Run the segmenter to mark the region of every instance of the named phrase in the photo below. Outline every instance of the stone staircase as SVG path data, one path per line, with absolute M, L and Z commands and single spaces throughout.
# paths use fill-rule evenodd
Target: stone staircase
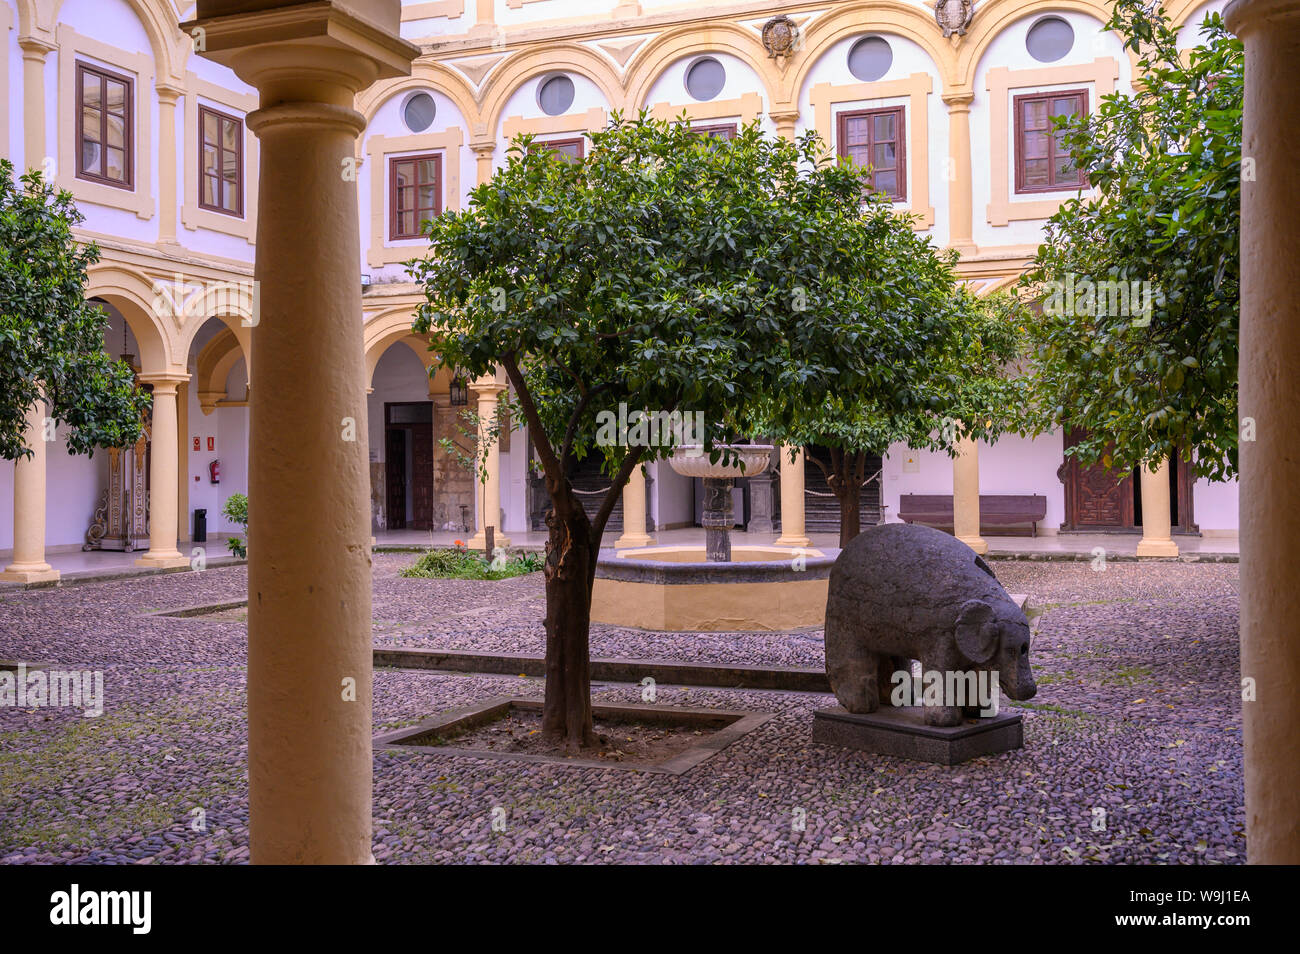
M 838 534 L 840 530 L 839 501 L 831 495 L 823 472 L 809 457 L 805 458 L 805 512 L 806 532 Z M 873 480 L 863 488 L 860 500 L 861 523 L 863 528 L 876 524 L 880 519 L 880 489 L 878 481 Z M 881 458 L 876 455 L 870 455 L 867 460 L 866 472 L 869 476 L 880 470 Z M 829 462 L 829 453 L 824 449 L 818 448 L 813 451 L 825 462 Z

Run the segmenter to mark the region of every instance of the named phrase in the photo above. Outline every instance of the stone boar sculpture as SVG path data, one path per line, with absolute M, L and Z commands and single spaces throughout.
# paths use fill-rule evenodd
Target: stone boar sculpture
M 1028 657 L 1030 629 L 1026 616 L 998 582 L 988 564 L 957 538 L 929 527 L 896 523 L 868 528 L 845 547 L 831 569 L 825 625 L 826 668 L 831 686 L 842 708 L 852 713 L 873 713 L 881 703 L 889 708 L 894 672 L 910 670 L 911 660 L 918 660 L 926 673 L 997 672 L 1001 691 L 1014 700 L 1030 699 L 1037 692 Z M 925 705 L 925 723 L 942 727 L 961 724 L 963 705 Z

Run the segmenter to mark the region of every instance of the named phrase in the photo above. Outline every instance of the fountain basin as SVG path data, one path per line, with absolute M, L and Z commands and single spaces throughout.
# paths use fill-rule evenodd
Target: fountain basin
M 657 631 L 688 632 L 780 632 L 821 627 L 824 623 L 830 569 L 839 550 L 804 549 L 746 544 L 733 548 L 731 562 L 708 561 L 703 545 L 667 545 L 618 550 L 605 549 L 599 554 L 592 600 L 592 620 L 606 624 Z

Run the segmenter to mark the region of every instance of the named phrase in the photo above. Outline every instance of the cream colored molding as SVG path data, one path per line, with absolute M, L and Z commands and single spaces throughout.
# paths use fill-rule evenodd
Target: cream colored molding
M 507 6 L 511 9 L 522 9 L 526 4 L 530 5 L 545 2 L 553 2 L 553 0 L 507 0 Z
M 815 129 L 833 151 L 837 150 L 834 106 L 845 104 L 903 98 L 907 99 L 905 114 L 908 184 L 907 200 L 902 210 L 917 216 L 916 230 L 933 228 L 935 217 L 929 191 L 930 158 L 928 147 L 929 118 L 928 99 L 933 89 L 933 78 L 927 72 L 917 72 L 897 80 L 839 85 L 822 82 L 813 86 L 810 93 Z
M 252 94 L 242 95 L 202 79 L 192 72 L 187 72 L 185 92 L 182 175 L 184 179 L 184 200 L 181 216 L 183 226 L 190 231 L 205 229 L 243 238 L 250 246 L 255 243 L 259 162 L 257 138 L 243 122 L 243 213 L 241 217 L 203 209 L 199 203 L 199 172 L 201 160 L 198 144 L 199 129 L 198 116 L 201 98 L 243 120 L 247 114 L 258 107 L 258 97 Z
M 476 90 L 482 87 L 484 81 L 494 68 L 506 58 L 507 54 L 490 54 L 483 56 L 472 57 L 445 61 L 445 65 L 452 67 L 464 77 Z
M 1089 95 L 1089 108 L 1094 112 L 1101 97 L 1113 92 L 1119 76 L 1119 62 L 1112 57 L 1100 57 L 1086 64 L 1017 70 L 1000 67 L 991 68 L 986 75 L 986 87 L 989 93 L 990 125 L 989 173 L 991 196 L 987 209 L 987 222 L 994 226 L 1005 226 L 1011 221 L 1042 220 L 1054 214 L 1063 201 L 1078 194 L 1079 189 L 1063 190 L 1054 197 L 1013 201 L 1010 195 L 1012 143 L 1010 129 L 1011 97 L 1014 90 L 1077 86 L 1082 83 L 1095 84 Z
M 459 211 L 461 193 L 460 180 L 463 131 L 457 126 L 438 134 L 423 134 L 399 137 L 371 136 L 366 145 L 366 159 L 370 167 L 370 228 L 367 261 L 372 266 L 401 263 L 419 256 L 426 246 L 422 240 L 412 240 L 411 244 L 389 245 L 387 222 L 388 200 L 388 157 L 403 154 L 437 152 L 442 153 L 442 210 Z
M 568 114 L 527 119 L 516 116 L 505 119 L 503 125 L 503 136 L 508 150 L 510 144 L 517 136 L 527 134 L 539 136 L 548 136 L 565 133 L 578 134 L 585 134 L 603 129 L 607 123 L 606 110 L 602 107 L 593 107 L 582 113 Z
M 79 34 L 67 24 L 59 24 L 56 32 L 59 48 L 57 130 L 58 154 L 56 181 L 79 201 L 127 210 L 146 220 L 155 216 L 156 202 L 152 186 L 152 170 L 155 154 L 151 128 L 152 103 L 154 96 L 154 65 L 150 54 L 132 54 Z M 133 74 L 133 189 L 124 189 L 85 180 L 76 176 L 76 124 L 79 113 L 75 100 L 75 66 L 79 55 L 93 59 L 121 72 Z
M 437 0 L 437 2 L 426 2 L 409 4 L 402 7 L 400 17 L 401 21 L 405 22 L 446 17 L 451 20 L 461 17 L 464 13 L 465 5 L 464 0 Z
M 687 104 L 658 103 L 649 109 L 651 117 L 662 120 L 675 120 L 685 112 L 692 121 L 714 120 L 738 118 L 741 126 L 745 125 L 760 117 L 762 110 L 762 98 L 758 93 L 750 91 L 735 99 L 704 102 L 694 102 Z

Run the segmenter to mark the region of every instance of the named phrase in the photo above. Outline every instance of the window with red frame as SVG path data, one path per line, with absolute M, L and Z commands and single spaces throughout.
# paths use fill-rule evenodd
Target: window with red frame
M 416 156 L 391 157 L 389 161 L 390 240 L 421 238 L 422 223 L 441 213 L 442 167 L 442 156 L 436 153 Z
M 840 113 L 838 119 L 838 155 L 866 168 L 870 167 L 872 188 L 895 201 L 906 200 L 906 175 L 904 133 L 905 122 L 904 107 L 886 108 Z
M 548 151 L 559 155 L 569 161 L 577 162 L 585 156 L 585 139 L 581 137 L 567 139 L 540 141 L 533 142 L 530 147 L 530 152 Z
M 133 127 L 134 83 L 131 78 L 86 63 L 76 62 L 75 76 L 78 113 L 76 131 L 76 177 L 126 189 L 132 188 L 134 156 Z
M 202 208 L 237 216 L 243 215 L 243 122 L 239 119 L 200 104 L 198 111 L 200 168 L 199 166 L 199 203 Z
M 1014 96 L 1016 193 L 1031 193 L 1077 188 L 1085 184 L 1083 172 L 1075 166 L 1063 140 L 1063 132 L 1055 128 L 1053 119 L 1058 116 L 1083 115 L 1087 109 L 1087 90 L 1070 91 Z

